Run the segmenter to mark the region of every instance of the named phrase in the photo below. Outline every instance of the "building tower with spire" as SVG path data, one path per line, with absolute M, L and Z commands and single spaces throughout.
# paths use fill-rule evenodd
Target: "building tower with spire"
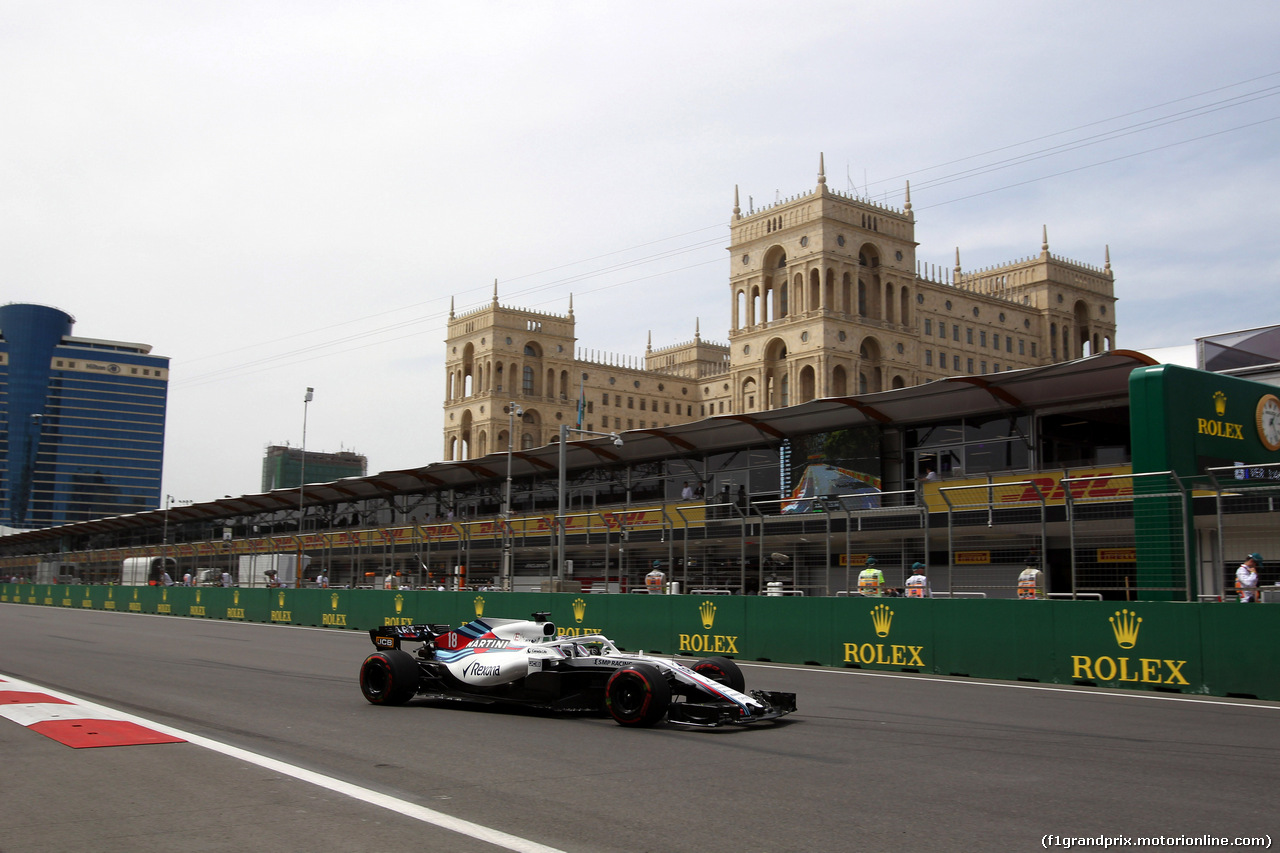
M 571 296 L 567 316 L 500 306 L 495 282 L 492 304 L 456 315 L 451 305 L 446 343 L 445 460 L 475 458 L 508 448 L 508 403 L 516 402 L 524 412 L 514 446 L 521 449 L 552 442 L 561 423 L 577 426 L 580 397 L 583 428 L 594 431 L 655 428 L 721 414 L 747 414 L 828 397 L 854 396 L 961 375 L 980 375 L 1064 361 L 1114 348 L 1116 334 L 1114 280 L 1108 246 L 1102 268 L 1051 255 L 1045 225 L 1039 255 L 976 270 L 963 269 L 958 246 L 951 269 L 919 261 L 909 183 L 900 209 L 829 189 L 820 153 L 816 188 L 758 210 L 742 211 L 736 186 L 730 225 L 729 323 L 727 344 L 705 341 L 696 317 L 693 340 L 654 348 L 652 331 L 643 358 L 578 350 Z

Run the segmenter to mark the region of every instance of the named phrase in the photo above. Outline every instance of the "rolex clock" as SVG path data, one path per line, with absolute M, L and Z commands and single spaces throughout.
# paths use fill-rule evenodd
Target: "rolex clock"
M 1256 422 L 1259 439 L 1267 449 L 1273 451 L 1280 450 L 1280 398 L 1274 395 L 1269 394 L 1263 396 L 1258 402 L 1256 412 Z

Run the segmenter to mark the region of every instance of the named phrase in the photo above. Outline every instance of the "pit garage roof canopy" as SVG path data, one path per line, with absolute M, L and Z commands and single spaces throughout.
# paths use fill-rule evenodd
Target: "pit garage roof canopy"
M 987 375 L 951 377 L 926 384 L 853 397 L 824 398 L 786 408 L 755 413 L 722 415 L 675 426 L 624 431 L 620 447 L 607 437 L 567 442 L 566 469 L 639 463 L 680 456 L 713 454 L 780 442 L 787 437 L 868 425 L 904 426 L 1010 411 L 1034 411 L 1046 408 L 1088 408 L 1105 403 L 1128 405 L 1128 376 L 1133 369 L 1158 363 L 1138 351 L 1116 350 L 1070 362 Z M 469 486 L 479 482 L 506 479 L 507 454 L 504 450 L 476 460 L 446 462 L 325 483 L 287 489 L 169 508 L 169 522 L 213 521 L 237 516 L 296 509 L 301 499 L 308 507 Z M 65 535 L 87 535 L 162 524 L 164 509 L 0 536 L 0 545 L 39 548 L 39 543 Z M 512 452 L 512 477 L 553 476 L 558 472 L 558 445 Z

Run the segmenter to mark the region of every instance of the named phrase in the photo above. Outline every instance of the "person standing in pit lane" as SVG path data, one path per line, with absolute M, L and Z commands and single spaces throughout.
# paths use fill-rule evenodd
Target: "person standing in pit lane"
M 869 597 L 880 597 L 884 589 L 885 582 L 883 572 L 877 568 L 877 561 L 875 557 L 870 556 L 866 558 L 865 567 L 858 576 L 858 590 L 861 595 Z
M 660 567 L 660 561 L 655 560 L 651 571 L 646 575 L 645 580 L 646 590 L 651 594 L 662 594 L 666 592 L 665 578 L 665 574 Z
M 1028 557 L 1024 570 L 1020 573 L 1017 583 L 1017 597 L 1022 600 L 1044 599 L 1046 595 L 1043 572 L 1039 568 L 1038 563 L 1035 557 Z
M 1251 553 L 1239 567 L 1236 572 L 1235 588 L 1241 603 L 1252 603 L 1257 602 L 1258 572 L 1262 563 L 1262 556 L 1258 553 Z
M 932 598 L 931 588 L 927 577 L 925 564 L 921 562 L 915 562 L 912 567 L 912 575 L 906 580 L 906 597 L 923 598 Z

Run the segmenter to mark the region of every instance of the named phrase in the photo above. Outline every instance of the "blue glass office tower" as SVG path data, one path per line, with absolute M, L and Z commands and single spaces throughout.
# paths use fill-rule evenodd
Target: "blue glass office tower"
M 150 355 L 150 345 L 71 336 L 74 317 L 58 309 L 33 304 L 7 304 L 0 308 L 0 527 L 41 528 L 159 508 L 169 367 L 167 358 Z

